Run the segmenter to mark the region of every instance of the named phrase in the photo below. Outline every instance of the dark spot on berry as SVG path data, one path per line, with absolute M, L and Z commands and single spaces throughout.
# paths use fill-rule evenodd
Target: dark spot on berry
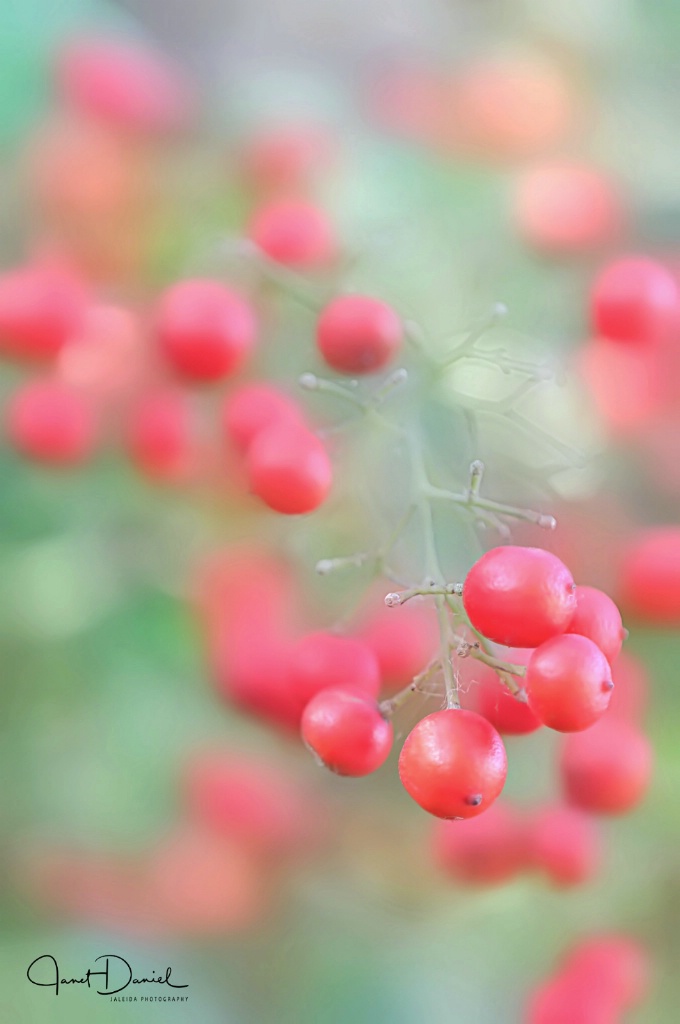
M 615 683 L 611 679 L 603 681 L 602 686 L 603 691 L 608 691 L 613 690 Z
M 464 801 L 467 805 L 475 807 L 481 805 L 483 797 L 482 794 L 473 794 L 465 797 Z

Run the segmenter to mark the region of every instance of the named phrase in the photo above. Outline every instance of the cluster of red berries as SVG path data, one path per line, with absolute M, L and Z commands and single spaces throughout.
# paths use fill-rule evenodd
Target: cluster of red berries
M 27 383 L 14 394 L 7 412 L 7 434 L 24 456 L 55 465 L 78 464 L 91 455 L 101 434 L 104 420 L 115 412 L 125 414 L 125 444 L 135 464 L 152 479 L 174 481 L 195 477 L 202 453 L 188 386 L 215 384 L 229 379 L 242 367 L 254 349 L 258 328 L 251 302 L 216 280 L 194 279 L 173 284 L 161 296 L 146 328 L 151 340 L 150 354 L 141 356 L 138 378 L 123 381 L 124 394 L 109 396 L 108 406 L 91 388 L 91 362 L 111 360 L 105 337 L 91 337 L 93 315 L 85 289 L 73 275 L 52 267 L 35 266 L 5 275 L 0 281 L 0 350 L 8 357 L 28 363 L 56 363 L 56 373 Z M 221 417 L 222 432 L 245 462 L 249 489 L 272 509 L 285 514 L 301 514 L 317 509 L 329 493 L 332 481 L 331 464 L 323 443 L 310 428 L 298 403 L 267 383 L 246 385 L 226 397 Z M 375 372 L 385 366 L 399 349 L 403 328 L 390 306 L 367 296 L 349 295 L 336 298 L 320 311 L 317 328 L 318 350 L 324 362 L 338 372 L 355 375 Z M 76 380 L 84 359 L 89 361 L 84 384 Z M 162 386 L 155 382 L 164 371 L 175 378 Z M 160 369 L 152 365 L 155 356 L 163 360 Z M 117 397 L 119 409 L 109 408 Z
M 591 874 L 597 840 L 584 812 L 614 814 L 632 809 L 645 794 L 651 772 L 651 748 L 636 724 L 636 700 L 623 670 L 622 704 L 600 723 L 614 692 L 611 661 L 618 680 L 619 653 L 624 634 L 618 609 L 604 593 L 588 587 L 576 587 L 563 563 L 546 551 L 509 545 L 488 551 L 470 570 L 462 590 L 462 602 L 472 627 L 499 645 L 497 664 L 518 675 L 524 686 L 525 701 L 507 691 L 493 668 L 470 657 L 460 658 L 463 708 L 449 707 L 422 718 L 407 737 L 398 762 L 404 788 L 424 809 L 441 818 L 473 819 L 489 809 L 505 784 L 507 759 L 501 734 L 525 734 L 545 725 L 570 735 L 564 739 L 560 763 L 566 806 L 539 816 L 530 830 L 536 849 L 543 850 L 553 834 L 570 832 L 569 842 L 556 841 L 555 855 L 574 858 L 577 864 L 553 870 L 554 877 L 577 881 Z M 393 741 L 392 715 L 400 704 L 378 699 L 386 690 L 374 644 L 381 631 L 365 625 L 363 637 L 317 632 L 295 636 L 293 586 L 288 569 L 261 553 L 235 550 L 214 563 L 201 583 L 201 603 L 211 663 L 220 691 L 239 706 L 293 732 L 297 730 L 319 761 L 340 775 L 363 776 L 379 768 L 389 756 Z M 401 639 L 395 630 L 389 634 L 392 679 L 404 680 L 424 665 L 436 645 L 431 633 L 425 635 L 421 621 L 411 617 Z M 461 828 L 460 841 L 496 843 L 493 817 L 479 837 Z M 527 846 L 525 827 L 522 842 L 499 844 L 506 852 Z M 506 824 L 509 812 L 503 810 L 499 821 Z M 406 610 L 390 613 L 395 622 Z M 564 817 L 564 830 L 555 824 Z
M 325 841 L 328 821 L 314 793 L 279 763 L 217 748 L 195 752 L 182 767 L 180 815 L 171 830 L 145 848 L 133 853 L 105 853 L 42 842 L 38 850 L 32 842 L 23 849 L 15 869 L 17 882 L 30 896 L 68 919 L 91 925 L 121 928 L 146 940 L 171 935 L 195 940 L 237 934 L 260 922 L 272 906 L 275 879 L 290 865 L 309 858 Z
M 191 92 L 159 56 L 117 45 L 81 43 L 65 51 L 56 76 L 60 101 L 75 120 L 58 149 L 60 173 L 38 181 L 36 201 L 68 223 L 66 248 L 0 277 L 0 355 L 48 370 L 15 391 L 5 415 L 8 438 L 25 457 L 55 465 L 82 464 L 110 432 L 145 476 L 158 482 L 188 482 L 232 460 L 253 495 L 279 514 L 298 515 L 316 510 L 331 493 L 333 472 L 328 452 L 298 402 L 269 381 L 242 382 L 220 397 L 214 438 L 204 437 L 196 400 L 211 388 L 227 386 L 256 359 L 265 313 L 251 295 L 209 277 L 177 280 L 142 311 L 103 305 L 94 294 L 74 243 L 90 220 L 108 238 L 134 221 L 144 203 L 126 189 L 150 138 L 166 138 L 186 126 L 192 107 Z M 447 707 L 422 718 L 408 734 L 398 761 L 403 787 L 422 808 L 444 821 L 436 823 L 434 855 L 444 870 L 462 881 L 491 885 L 537 869 L 561 887 L 588 880 L 599 862 L 599 839 L 592 814 L 621 814 L 639 803 L 649 782 L 652 752 L 639 726 L 639 694 L 619 658 L 624 633 L 617 605 L 599 589 L 576 585 L 566 565 L 544 550 L 508 545 L 491 550 L 475 564 L 445 610 L 460 627 L 455 666 L 447 636 L 440 637 L 439 665 L 447 684 Z M 210 665 L 220 693 L 240 708 L 301 737 L 318 761 L 339 775 L 365 776 L 385 764 L 393 745 L 399 686 L 418 694 L 414 678 L 426 670 L 438 643 L 417 607 L 374 614 L 348 635 L 300 629 L 290 569 L 261 551 L 236 550 L 213 562 L 197 593 Z M 48 866 L 46 890 L 71 892 L 74 872 L 92 899 L 75 910 L 87 916 L 93 902 L 134 917 L 141 905 L 158 926 L 200 934 L 237 926 L 260 902 L 262 876 L 252 870 L 309 844 L 309 815 L 273 773 L 207 756 L 190 767 L 185 784 L 190 824 L 132 870 L 138 884 L 130 888 L 128 865 L 57 860 Z M 680 299 L 674 275 L 657 261 L 635 257 L 611 263 L 595 281 L 592 297 L 593 340 L 584 357 L 585 375 L 613 428 L 624 432 L 677 402 L 675 339 L 680 328 Z M 533 156 L 568 135 L 574 99 L 559 69 L 503 60 L 475 66 L 447 81 L 420 83 L 427 124 L 423 135 L 422 104 L 389 102 L 382 112 L 414 127 L 433 145 L 510 160 Z M 306 195 L 306 186 L 330 155 L 320 133 L 255 137 L 243 152 L 241 174 L 257 197 L 241 252 L 263 276 L 295 279 L 291 271 L 332 272 L 342 251 L 332 222 Z M 625 216 L 617 189 L 601 171 L 577 164 L 545 164 L 529 169 L 518 184 L 514 210 L 518 229 L 530 245 L 562 256 L 611 243 Z M 602 937 L 573 952 L 558 975 L 537 993 L 529 1013 L 532 1024 L 607 1024 L 645 988 L 640 953 L 615 937 Z M 383 371 L 400 351 L 405 329 L 395 310 L 375 297 L 339 294 L 317 310 L 315 356 L 334 373 L 355 377 Z M 508 763 L 502 735 L 525 735 L 544 725 L 564 734 L 559 763 L 564 802 L 525 812 L 496 800 L 504 787 Z M 623 567 L 623 606 L 671 623 L 680 621 L 680 535 L 672 530 L 643 537 Z M 91 192 L 79 195 L 69 182 L 74 138 L 99 158 Z M 123 169 L 114 199 L 98 190 L 99 173 L 113 154 Z M 620 401 L 621 381 L 637 400 Z M 120 203 L 131 219 L 117 217 Z
M 435 824 L 432 840 L 432 854 L 435 864 L 451 879 L 465 885 L 490 886 L 508 883 L 523 873 L 539 872 L 555 887 L 564 888 L 585 883 L 594 877 L 601 863 L 601 841 L 594 820 L 576 808 L 563 804 L 546 805 L 528 811 L 499 799 L 484 815 L 462 821 L 442 821 Z

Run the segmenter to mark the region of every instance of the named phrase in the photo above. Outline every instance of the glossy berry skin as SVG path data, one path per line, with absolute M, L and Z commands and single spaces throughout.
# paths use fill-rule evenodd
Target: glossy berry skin
M 680 311 L 680 297 L 674 276 L 662 265 L 646 257 L 626 257 L 607 265 L 596 278 L 591 291 L 591 311 L 594 333 L 618 342 L 654 342 L 666 337 L 677 327 Z
M 292 696 L 302 711 L 312 698 L 323 689 L 336 688 L 355 691 L 366 697 L 377 698 L 380 688 L 380 672 L 377 658 L 367 645 L 356 639 L 324 632 L 315 632 L 302 637 L 294 646 L 290 655 L 288 669 L 288 686 Z
M 195 466 L 198 453 L 194 438 L 194 425 L 191 405 L 186 395 L 180 391 L 172 389 L 163 389 L 146 394 L 131 411 L 127 433 L 127 445 L 131 460 L 143 474 L 153 481 L 178 483 L 188 479 Z
M 0 276 L 0 356 L 30 362 L 43 362 L 53 360 L 70 340 L 76 338 L 84 324 L 88 306 L 86 292 L 79 280 L 69 273 L 51 266 L 38 266 L 19 269 Z
M 568 887 L 585 883 L 595 875 L 600 865 L 601 855 L 599 835 L 594 821 L 590 816 L 574 808 L 558 805 L 542 808 L 535 813 L 527 828 L 527 846 L 529 862 L 536 868 L 546 873 L 550 881 L 557 887 Z
M 617 592 L 620 602 L 626 613 L 640 621 L 659 626 L 680 626 L 680 528 L 673 526 L 663 526 L 640 531 L 629 543 L 623 555 Z
M 209 383 L 221 380 L 231 375 L 242 365 L 254 346 L 256 337 L 256 320 L 250 305 L 239 295 L 219 282 L 208 279 L 188 279 L 171 286 L 163 293 L 158 306 L 155 324 L 159 347 L 166 360 L 178 376 L 190 382 Z
M 288 423 L 303 425 L 304 419 L 300 406 L 285 393 L 270 385 L 256 383 L 244 385 L 229 395 L 224 404 L 222 412 L 222 423 L 225 434 L 240 453 L 245 454 L 256 435 L 262 430 L 275 424 Z
M 92 407 L 82 395 L 57 381 L 42 380 L 30 383 L 14 394 L 6 411 L 6 428 L 10 440 L 20 453 L 30 459 L 57 466 L 75 465 L 84 461 L 91 455 L 97 438 L 97 421 Z
M 328 495 L 332 484 L 332 467 L 324 446 L 318 437 L 305 428 L 289 424 L 275 424 L 256 435 L 248 451 L 247 462 L 248 477 L 251 491 L 272 509 L 284 514 L 303 514 L 313 511 L 321 505 Z
M 248 234 L 251 240 L 269 259 L 282 264 L 300 268 L 311 268 L 327 265 L 334 258 L 336 246 L 331 226 L 323 212 L 311 204 L 294 200 L 281 200 L 262 207 L 257 211 L 250 225 Z
M 522 822 L 516 810 L 498 800 L 484 815 L 463 821 L 442 821 L 435 824 L 432 847 L 435 863 L 448 875 L 459 882 L 477 885 L 493 885 L 508 882 L 520 872 L 525 863 L 525 848 Z
M 325 307 L 319 318 L 317 326 L 317 344 L 322 357 L 329 366 L 343 374 L 358 375 L 377 372 L 385 367 L 399 351 L 403 338 L 403 329 L 399 318 L 389 305 L 373 298 L 359 295 L 347 295 L 336 298 Z
M 391 723 L 383 717 L 376 702 L 355 692 L 336 689 L 326 689 L 316 695 L 305 708 L 301 722 L 301 734 L 304 742 L 324 766 L 337 774 L 347 776 L 364 776 L 378 769 L 388 757 L 393 742 L 393 729 Z
M 560 732 L 576 732 L 587 728 L 595 723 L 607 709 L 614 686 L 609 664 L 600 650 L 591 640 L 576 634 L 567 634 L 547 641 L 535 650 L 528 663 L 525 683 L 529 706 L 545 725 Z
M 436 816 L 447 819 L 463 819 L 476 816 L 488 809 L 503 789 L 507 772 L 507 757 L 500 734 L 480 715 L 466 710 L 448 709 L 426 716 L 415 726 L 406 739 L 399 760 L 399 773 L 401 781 L 408 793 L 423 809 Z
M 468 572 L 463 588 L 463 604 L 472 624 L 488 639 L 506 646 L 525 648 L 534 647 L 566 630 L 576 610 L 575 584 L 569 570 L 555 555 L 541 549 L 508 545 L 492 549 L 483 555 Z
M 578 585 L 576 589 L 577 608 L 566 632 L 582 635 L 592 640 L 600 649 L 611 665 L 619 655 L 623 641 L 626 635 L 619 610 L 610 597 L 602 591 L 592 587 Z
M 642 800 L 648 788 L 652 772 L 653 756 L 651 745 L 645 736 L 634 725 L 607 717 L 590 729 L 566 738 L 561 752 L 560 769 L 565 795 L 571 804 L 589 812 L 604 814 L 618 814 L 630 811 Z
M 114 42 L 110 40 L 84 39 L 68 46 L 61 55 L 57 71 L 58 85 L 62 94 L 74 109 L 109 126 L 136 133 L 157 135 L 175 131 L 186 123 L 192 106 L 190 92 L 176 70 L 161 55 L 139 46 Z

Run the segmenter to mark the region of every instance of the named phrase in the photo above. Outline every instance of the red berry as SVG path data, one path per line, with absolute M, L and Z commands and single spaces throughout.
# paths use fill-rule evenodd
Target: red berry
M 592 640 L 600 649 L 611 665 L 619 655 L 626 633 L 623 627 L 620 613 L 615 603 L 602 591 L 592 587 L 578 585 L 576 589 L 576 611 L 569 625 L 567 632 L 584 636 Z
M 282 772 L 281 767 L 231 751 L 226 752 L 208 751 L 195 756 L 188 765 L 185 774 L 185 789 L 189 808 L 198 821 L 217 832 L 241 840 L 255 848 L 276 855 L 287 854 L 302 849 L 314 835 L 319 809 L 311 806 L 306 794 L 291 777 Z
M 618 591 L 621 605 L 627 613 L 641 621 L 660 626 L 680 626 L 680 528 L 673 526 L 663 526 L 640 531 L 630 542 L 624 554 L 621 565 Z
M 290 612 L 293 583 L 287 565 L 263 551 L 252 547 L 239 546 L 229 549 L 216 559 L 214 555 L 198 583 L 197 596 L 202 625 L 205 629 L 210 670 L 219 693 L 241 708 L 290 731 L 299 729 L 299 709 L 288 688 L 287 669 L 291 645 L 289 635 L 291 631 Z
M 592 726 L 607 709 L 614 685 L 611 679 L 611 668 L 601 651 L 591 640 L 576 634 L 567 634 L 547 641 L 535 650 L 529 660 L 525 682 L 529 706 L 545 725 L 562 732 L 576 732 Z
M 514 215 L 519 231 L 528 243 L 541 251 L 557 255 L 570 255 L 601 247 L 616 237 L 622 225 L 623 215 L 620 199 L 611 181 L 595 168 L 582 164 L 561 161 L 541 163 L 525 172 L 518 184 L 514 202 Z
M 76 337 L 83 325 L 87 311 L 87 299 L 85 290 L 79 281 L 69 273 L 51 266 L 35 266 L 16 270 L 0 276 L 0 356 L 29 361 L 47 361 L 55 357 L 68 341 Z
M 289 662 L 288 687 L 302 710 L 317 693 L 326 688 L 337 688 L 355 691 L 366 697 L 377 698 L 380 687 L 380 672 L 376 657 L 367 645 L 356 639 L 324 632 L 316 632 L 303 637 L 292 649 Z
M 257 618 L 258 610 L 249 604 L 250 616 L 239 615 L 217 632 L 210 645 L 211 668 L 219 693 L 233 704 L 247 712 L 288 731 L 295 731 L 299 728 L 300 713 L 298 703 L 293 698 L 288 687 L 286 667 L 291 646 L 275 632 L 263 616 Z
M 642 720 L 647 703 L 649 683 L 645 669 L 642 663 L 628 652 L 622 652 L 612 667 L 612 678 L 615 684 L 607 714 L 608 718 L 616 717 L 635 724 Z
M 316 695 L 305 708 L 301 722 L 301 732 L 304 742 L 324 765 L 337 774 L 349 776 L 364 776 L 374 771 L 382 765 L 388 756 L 392 745 L 393 731 L 391 723 L 383 717 L 376 702 L 365 697 L 356 692 L 337 689 L 326 689 Z
M 241 454 L 245 453 L 256 435 L 265 428 L 275 424 L 292 422 L 303 425 L 304 419 L 302 411 L 296 402 L 283 392 L 269 384 L 246 384 L 229 395 L 223 407 L 222 422 L 225 433 Z
M 336 298 L 325 307 L 320 315 L 317 326 L 317 344 L 324 359 L 331 367 L 339 372 L 352 375 L 376 372 L 386 366 L 399 350 L 402 344 L 403 332 L 399 318 L 390 306 L 376 299 L 359 295 L 347 295 Z
M 284 200 L 262 207 L 255 215 L 249 227 L 249 236 L 256 246 L 269 258 L 280 263 L 302 268 L 311 268 L 329 263 L 335 254 L 335 241 L 331 227 L 324 213 L 313 205 L 299 201 Z
M 559 975 L 541 985 L 532 995 L 526 1017 L 527 1024 L 593 1024 L 619 1024 L 620 1016 L 615 1000 L 609 992 L 597 987 L 590 987 L 570 975 Z
M 67 101 L 78 110 L 111 126 L 145 134 L 163 134 L 184 126 L 192 104 L 189 89 L 177 71 L 159 54 L 135 44 L 92 39 L 73 43 L 62 53 L 57 72 L 59 86 Z
M 262 131 L 248 140 L 242 155 L 243 172 L 247 184 L 269 193 L 288 193 L 307 188 L 332 162 L 335 147 L 332 140 L 320 127 L 311 125 L 289 125 Z
M 648 342 L 662 339 L 677 327 L 680 310 L 680 297 L 674 276 L 662 265 L 645 257 L 626 257 L 611 263 L 602 270 L 594 282 L 591 295 L 591 307 L 594 332 L 606 338 L 624 342 Z
M 430 614 L 429 609 L 410 603 L 398 609 L 390 609 L 381 604 L 362 626 L 359 636 L 371 649 L 377 658 L 383 687 L 387 693 L 392 693 L 405 686 L 426 666 L 437 646 L 438 638 L 435 617 Z
M 613 437 L 637 436 L 641 426 L 647 424 L 659 407 L 664 374 L 661 367 L 656 350 L 635 345 L 623 346 L 618 342 L 599 337 L 590 341 L 577 352 L 577 372 L 585 381 L 597 411 Z
M 214 382 L 229 376 L 240 367 L 254 346 L 256 333 L 255 317 L 250 305 L 239 295 L 219 282 L 207 279 L 188 279 L 171 286 L 162 295 L 157 312 L 156 327 L 159 344 L 164 356 L 178 375 L 193 382 Z
M 578 810 L 560 805 L 541 809 L 533 817 L 527 831 L 527 843 L 528 855 L 534 867 L 546 872 L 551 881 L 558 886 L 568 886 L 581 884 L 591 879 L 598 869 L 600 861 L 600 842 L 596 826 L 592 818 Z
M 644 997 L 650 985 L 650 968 L 648 955 L 639 943 L 625 935 L 615 934 L 600 934 L 585 939 L 572 949 L 565 959 L 562 973 L 587 988 L 603 990 L 609 994 L 621 1008 L 638 1004 Z
M 522 823 L 515 809 L 498 801 L 485 814 L 465 821 L 442 821 L 436 823 L 433 838 L 433 849 L 434 859 L 441 869 L 457 880 L 466 883 L 485 885 L 504 883 L 515 877 L 525 864 L 525 849 Z
M 628 812 L 642 800 L 650 782 L 653 758 L 651 745 L 645 736 L 634 726 L 624 721 L 606 718 L 585 732 L 570 736 L 565 740 L 561 755 L 560 766 L 565 793 L 571 803 L 585 810 L 596 813 L 614 814 Z
M 181 482 L 188 478 L 196 464 L 197 448 L 194 439 L 193 411 L 187 396 L 179 390 L 164 389 L 149 393 L 143 397 L 132 411 L 128 427 L 128 447 L 131 458 L 141 472 L 153 480 L 171 482 Z
M 81 394 L 58 382 L 42 380 L 29 383 L 13 395 L 7 410 L 7 431 L 11 441 L 21 454 L 41 462 L 58 465 L 71 465 L 85 461 L 91 454 L 95 444 L 97 432 L 97 424 L 93 408 Z
M 460 660 L 458 667 L 459 678 L 465 684 L 466 694 L 465 700 L 466 706 L 482 715 L 503 735 L 524 735 L 532 732 L 541 727 L 542 723 L 527 703 L 516 698 L 501 681 L 493 669 L 472 658 Z M 533 651 L 524 649 L 508 649 L 498 652 L 498 657 L 511 664 L 526 665 Z
M 274 510 L 286 514 L 302 514 L 315 510 L 327 498 L 332 482 L 332 467 L 324 446 L 318 437 L 303 427 L 288 423 L 273 425 L 257 434 L 248 451 L 247 464 L 250 487 L 253 493 Z
M 507 757 L 501 737 L 483 717 L 471 711 L 449 709 L 427 715 L 416 725 L 405 741 L 399 760 L 399 773 L 402 784 L 413 799 L 428 812 L 442 818 L 462 819 L 476 816 L 488 809 L 503 789 L 507 772 Z
M 474 627 L 490 640 L 511 647 L 535 647 L 552 637 L 565 631 L 576 610 L 575 584 L 569 570 L 555 555 L 541 549 L 508 545 L 490 550 L 473 565 L 464 581 L 463 598 L 465 609 Z

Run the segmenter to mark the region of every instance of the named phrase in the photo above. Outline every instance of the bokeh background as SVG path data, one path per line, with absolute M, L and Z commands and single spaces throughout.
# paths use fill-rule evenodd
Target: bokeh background
M 521 411 L 531 426 L 517 432 L 479 405 L 507 395 L 507 374 L 473 360 L 442 380 L 428 420 L 435 464 L 461 487 L 470 458 L 486 459 L 488 494 L 557 515 L 555 535 L 517 528 L 518 541 L 546 544 L 565 557 L 578 579 L 616 592 L 625 547 L 640 527 L 677 522 L 680 505 L 680 363 L 665 351 L 663 401 L 649 398 L 649 364 L 591 345 L 587 288 L 606 257 L 639 250 L 680 268 L 678 6 L 669 0 L 651 5 L 631 0 L 391 0 L 315 2 L 25 0 L 0 11 L 0 247 L 3 272 L 45 254 L 71 259 L 109 310 L 145 311 L 159 288 L 184 274 L 215 273 L 251 288 L 252 279 L 223 241 L 239 238 L 261 196 L 247 156 L 249 139 L 274 127 L 311 124 L 324 144 L 312 159 L 311 194 L 330 214 L 347 252 L 340 272 L 311 286 L 323 292 L 337 285 L 379 293 L 422 329 L 435 348 L 485 320 L 494 303 L 506 303 L 509 314 L 483 334 L 489 347 L 546 368 L 546 391 Z M 290 594 L 307 628 L 331 626 L 363 602 L 367 573 L 317 578 L 315 561 L 376 545 L 388 529 L 399 475 L 388 454 L 367 471 L 364 438 L 354 438 L 339 470 L 344 497 L 317 518 L 282 524 L 232 487 L 228 460 L 212 487 L 155 486 L 127 460 L 114 432 L 94 461 L 72 473 L 31 465 L 5 439 L 0 450 L 1 879 L 0 1017 L 8 1022 L 94 1024 L 111 1019 L 296 1024 L 522 1022 L 526 998 L 571 941 L 594 930 L 623 930 L 649 948 L 656 976 L 650 996 L 630 1021 L 671 1024 L 678 1019 L 680 772 L 679 633 L 631 620 L 627 650 L 640 659 L 648 679 L 647 727 L 658 762 L 652 790 L 641 809 L 600 826 L 606 855 L 597 875 L 580 887 L 556 890 L 534 875 L 488 891 L 457 885 L 438 871 L 430 854 L 430 823 L 398 785 L 395 759 L 368 780 L 344 780 L 322 773 L 299 746 L 231 707 L 214 692 L 190 595 L 201 564 L 229 542 L 255 539 L 288 560 Z M 164 51 L 190 85 L 195 112 L 181 132 L 132 142 L 77 118 L 61 94 L 53 68 L 67 43 L 82 35 L 132 40 Z M 217 853 L 187 826 L 186 767 L 208 746 L 244 758 L 291 786 L 302 822 L 294 840 L 254 851 L 239 839 Z M 26 983 L 27 964 L 46 951 L 73 973 L 101 953 L 118 951 L 142 970 L 166 969 L 190 984 L 188 1005 L 117 1005 L 83 990 L 54 996 Z M 290 382 L 313 364 L 310 312 L 282 289 L 258 293 L 267 328 L 256 371 Z M 509 796 L 527 805 L 556 798 L 555 738 L 544 732 L 509 741 Z M 446 570 L 458 579 L 489 539 L 453 520 L 438 523 Z M 596 175 L 595 190 L 554 198 L 541 173 L 566 166 Z M 135 326 L 123 316 L 104 321 L 119 356 L 111 375 L 136 358 Z M 469 77 L 492 61 L 518 69 L 520 84 L 470 84 Z M 33 371 L 6 361 L 0 375 L 3 405 Z M 315 394 L 308 407 L 326 430 L 346 411 Z M 417 580 L 417 555 L 405 547 L 396 555 L 398 573 Z M 217 399 L 202 395 L 196 400 L 208 419 Z M 268 792 L 243 799 L 270 809 Z M 370 592 L 378 606 L 388 585 Z

